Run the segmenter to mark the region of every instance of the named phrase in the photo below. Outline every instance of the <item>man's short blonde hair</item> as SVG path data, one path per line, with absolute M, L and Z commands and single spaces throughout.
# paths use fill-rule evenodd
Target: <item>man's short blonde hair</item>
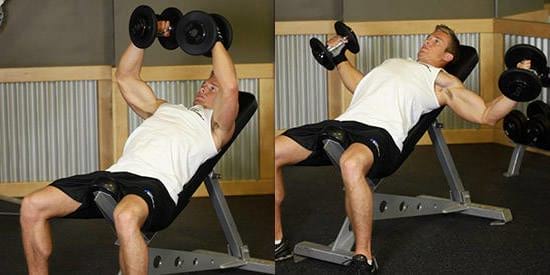
M 445 25 L 441 24 L 440 24 L 435 27 L 434 33 L 436 31 L 440 31 L 447 34 L 451 38 L 448 46 L 445 51 L 451 53 L 454 57 L 453 61 L 451 62 L 455 62 L 459 57 L 459 49 L 460 43 L 455 33 L 452 29 Z

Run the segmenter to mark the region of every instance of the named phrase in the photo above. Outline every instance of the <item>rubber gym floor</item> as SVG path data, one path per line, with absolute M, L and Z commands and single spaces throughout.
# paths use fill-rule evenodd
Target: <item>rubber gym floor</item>
M 513 148 L 495 144 L 449 145 L 465 188 L 469 191 L 473 202 L 511 208 L 513 221 L 503 226 L 489 226 L 489 220 L 456 214 L 397 219 L 375 222 L 373 234 L 373 248 L 381 268 L 380 274 L 547 274 L 550 270 L 550 225 L 547 213 L 550 209 L 550 157 L 526 151 L 519 177 L 507 178 L 501 175 L 507 169 Z M 287 195 L 283 208 L 283 215 L 286 235 L 292 245 L 303 240 L 328 244 L 333 240 L 345 216 L 340 176 L 332 166 L 322 167 L 289 167 L 284 170 Z M 113 244 L 114 236 L 110 227 L 102 220 L 85 220 L 59 219 L 52 222 L 55 249 L 51 261 L 51 274 L 114 274 L 118 271 L 117 248 Z M 159 233 L 152 242 L 152 247 L 192 250 L 199 248 L 225 252 L 225 241 L 208 199 L 196 197 L 169 228 Z M 424 194 L 447 197 L 449 190 L 432 146 L 418 146 L 416 150 L 395 174 L 383 180 L 377 191 L 406 195 Z M 273 196 L 251 196 L 247 197 L 229 197 L 228 202 L 244 241 L 249 247 L 253 257 L 273 259 Z M 0 251 L 0 274 L 26 274 L 17 216 L 1 216 L 2 247 Z M 312 259 L 295 263 L 291 259 L 276 264 L 276 274 L 345 274 L 345 267 Z M 227 272 L 204 272 L 199 274 L 246 274 L 245 270 L 234 270 Z M 16 210 L 15 206 L 1 201 L 0 211 Z
M 104 220 L 98 219 L 83 220 L 73 219 L 54 219 L 51 224 L 54 251 L 50 261 L 50 274 L 94 274 L 118 274 L 118 247 L 114 245 L 115 237 L 112 229 Z M 206 249 L 223 253 L 227 251 L 226 242 L 221 228 L 208 198 L 194 198 L 178 217 L 171 226 L 157 234 L 149 245 L 152 247 L 191 251 L 197 249 Z M 273 260 L 273 196 L 235 196 L 226 198 L 244 243 L 248 246 L 252 257 Z M 20 233 L 18 216 L 0 216 L 0 233 L 2 237 L 0 251 L 0 274 L 27 274 Z M 192 274 L 254 274 L 250 272 L 239 270 L 231 270 L 222 272 L 198 272 Z M 4 202 L 0 202 L 0 211 L 18 211 L 17 206 Z
M 380 274 L 549 274 L 550 267 L 550 157 L 526 152 L 519 176 L 507 179 L 501 174 L 507 170 L 513 148 L 494 144 L 476 144 L 472 145 L 449 145 L 450 149 L 465 188 L 469 190 L 473 202 L 511 208 L 513 219 L 510 223 L 500 226 L 491 226 L 486 219 L 458 214 L 442 215 L 375 221 L 373 232 L 373 250 L 380 266 Z M 284 170 L 286 197 L 283 207 L 283 222 L 285 233 L 291 245 L 304 240 L 325 244 L 332 243 L 345 218 L 342 185 L 339 175 L 334 168 L 330 167 L 289 167 Z M 418 146 L 412 154 L 395 174 L 383 180 L 377 192 L 410 195 L 424 194 L 449 198 L 449 189 L 432 146 Z M 296 263 L 291 259 L 276 264 L 276 274 L 345 274 L 345 267 L 321 261 L 309 259 Z

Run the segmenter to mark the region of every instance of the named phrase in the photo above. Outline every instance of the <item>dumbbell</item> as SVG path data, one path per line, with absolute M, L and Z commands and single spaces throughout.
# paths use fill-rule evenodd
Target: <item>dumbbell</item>
M 227 49 L 231 46 L 232 40 L 232 27 L 228 20 L 224 17 L 218 14 L 211 14 L 201 11 L 191 11 L 184 15 L 177 25 L 176 34 L 177 43 L 183 51 L 191 55 L 200 55 L 211 56 L 211 50 L 217 41 L 221 41 L 225 48 Z
M 357 38 L 355 34 L 352 29 L 340 21 L 336 21 L 334 25 L 336 33 L 343 38 L 336 45 L 329 47 L 316 38 L 310 38 L 310 46 L 314 57 L 317 61 L 319 63 L 327 69 L 329 70 L 333 70 L 337 64 L 344 60 L 345 60 L 345 51 L 346 49 L 355 54 L 359 52 L 359 46 Z
M 171 50 L 176 49 L 178 46 L 175 36 L 175 27 L 182 17 L 182 13 L 176 8 L 171 7 L 166 9 L 159 15 L 155 14 L 154 10 L 148 6 L 142 5 L 136 8 L 132 13 L 129 24 L 129 32 L 132 43 L 137 47 L 142 49 L 147 48 L 152 45 L 156 37 L 164 48 Z M 157 29 L 157 24 L 158 20 L 169 21 L 170 25 L 169 30 L 169 35 L 165 37 L 163 33 L 159 33 Z
M 522 112 L 518 110 L 513 110 L 504 117 L 503 124 L 503 129 L 506 136 L 511 139 L 514 143 L 528 145 L 529 143 L 527 135 L 527 128 L 528 120 L 526 116 Z
M 538 100 L 529 104 L 527 108 L 527 115 L 528 119 L 527 126 L 527 136 L 528 142 L 534 146 L 548 150 L 548 147 L 550 147 L 550 107 L 542 101 Z
M 525 44 L 517 44 L 508 49 L 505 55 L 505 64 L 508 69 L 500 75 L 498 84 L 500 89 L 504 95 L 513 100 L 523 102 L 530 101 L 536 98 L 540 93 L 543 86 L 549 86 L 550 84 L 548 77 L 549 68 L 547 66 L 547 60 L 545 54 L 539 49 L 531 45 Z M 517 64 L 524 60 L 531 60 L 531 69 L 528 70 L 524 69 L 516 68 Z

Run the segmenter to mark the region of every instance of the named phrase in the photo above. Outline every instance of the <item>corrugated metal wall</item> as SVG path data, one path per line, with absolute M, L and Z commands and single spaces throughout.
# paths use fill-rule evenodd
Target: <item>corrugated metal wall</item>
M 360 46 L 360 51 L 357 57 L 357 68 L 363 72 L 367 72 L 379 65 L 388 58 L 411 58 L 415 59 L 418 51 L 427 35 L 428 34 L 420 34 L 416 35 L 390 35 L 368 36 L 362 36 L 358 37 Z M 479 128 L 479 125 L 468 122 L 455 115 L 449 108 L 445 108 L 438 118 L 440 122 L 444 123 L 446 129 L 450 129 Z M 472 46 L 479 50 L 479 34 L 475 33 L 457 34 L 461 44 Z M 465 86 L 479 94 L 479 66 L 476 66 L 468 78 L 465 82 Z
M 309 38 L 316 37 L 322 41 L 326 41 L 326 35 L 278 35 L 276 39 L 276 79 L 275 83 L 276 97 L 276 129 L 284 129 L 308 123 L 321 121 L 328 117 L 327 104 L 327 77 L 326 70 L 315 61 L 311 53 L 309 42 Z M 357 57 L 358 61 L 357 68 L 361 71 L 365 72 L 380 64 L 386 59 L 392 57 L 416 57 L 416 54 L 427 34 L 420 35 L 403 35 L 363 36 L 359 37 L 361 50 Z M 440 116 L 440 121 L 444 123 L 446 128 L 477 128 L 480 126 L 465 121 L 455 115 L 447 108 Z M 465 83 L 465 85 L 474 91 L 479 91 L 479 66 L 477 66 Z M 461 43 L 479 48 L 479 34 L 458 34 Z
M 226 180 L 241 179 L 259 179 L 259 140 L 258 135 L 259 131 L 258 124 L 258 111 L 256 113 L 217 165 L 215 171 L 221 174 L 222 178 Z M 148 83 L 159 98 L 163 98 L 169 102 L 181 104 L 188 106 L 192 105 L 194 97 L 202 82 L 198 80 L 192 81 L 154 81 Z M 258 79 L 244 79 L 239 81 L 239 90 L 253 93 L 258 101 Z M 133 131 L 142 121 L 133 111 L 129 110 L 129 132 Z
M 78 173 L 86 173 L 98 169 L 97 96 L 97 81 L 55 81 L 53 82 L 7 83 L 0 83 L 0 181 L 4 182 L 21 181 L 48 181 Z
M 328 118 L 327 89 L 327 77 L 326 70 L 316 62 L 311 53 L 309 42 L 310 38 L 315 37 L 322 41 L 326 41 L 326 35 L 280 35 L 275 37 L 275 46 L 276 50 L 275 55 L 275 89 L 276 93 L 275 110 L 275 120 L 276 129 L 285 129 L 309 123 L 319 122 Z
M 505 51 L 514 45 L 519 44 L 529 44 L 534 46 L 542 50 L 548 58 L 548 55 L 550 51 L 550 39 L 546 38 L 534 37 L 514 35 L 504 34 L 504 49 Z M 547 103 L 549 103 L 548 88 L 543 88 L 540 96 L 535 100 L 542 100 Z M 525 113 L 527 108 L 528 102 L 524 103 L 519 103 L 517 109 L 518 109 Z

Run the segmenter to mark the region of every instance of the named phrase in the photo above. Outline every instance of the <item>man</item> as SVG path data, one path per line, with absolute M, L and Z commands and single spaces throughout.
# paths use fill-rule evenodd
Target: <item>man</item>
M 131 44 L 122 55 L 116 74 L 116 79 L 124 98 L 128 104 L 145 121 L 128 137 L 122 157 L 106 171 L 100 171 L 85 175 L 79 175 L 55 181 L 50 185 L 25 197 L 22 203 L 20 219 L 23 243 L 29 274 L 48 274 L 48 259 L 53 249 L 48 219 L 58 217 L 72 217 L 83 218 L 102 217 L 94 203 L 92 195 L 94 183 L 106 180 L 113 181 L 119 185 L 123 196 L 114 211 L 114 220 L 117 236 L 120 244 L 119 255 L 120 266 L 123 274 L 147 274 L 148 250 L 140 231 L 157 231 L 168 226 L 175 219 L 174 211 L 177 204 L 178 194 L 203 162 L 216 154 L 220 148 L 228 142 L 233 134 L 238 110 L 238 92 L 235 68 L 231 58 L 222 43 L 218 41 L 211 50 L 212 54 L 213 70 L 209 78 L 202 84 L 194 100 L 195 106 L 188 109 L 182 105 L 170 104 L 156 97 L 152 90 L 140 77 L 144 51 Z M 167 30 L 168 26 L 167 22 L 163 21 L 159 23 L 159 30 Z M 163 31 L 165 36 L 169 35 L 168 31 Z
M 319 161 L 326 157 L 319 143 L 319 135 L 322 129 L 328 125 L 337 125 L 348 132 L 351 140 L 349 146 L 343 153 L 339 162 L 345 189 L 345 208 L 355 234 L 356 248 L 350 267 L 376 272 L 377 267 L 371 247 L 373 193 L 365 177 L 370 171 L 379 174 L 388 174 L 397 162 L 408 132 L 418 121 L 421 115 L 444 105 L 448 106 L 461 117 L 469 121 L 482 124 L 493 125 L 513 109 L 517 103 L 501 95 L 486 105 L 481 97 L 465 88 L 462 82 L 452 75 L 441 69 L 455 58 L 460 47 L 454 31 L 443 25 L 438 25 L 432 33 L 427 37 L 417 55 L 417 61 L 402 59 L 389 59 L 364 76 L 346 60 L 343 52 L 335 57 L 338 72 L 346 88 L 353 92 L 353 98 L 347 110 L 333 121 L 327 121 L 290 129 L 275 139 L 275 229 L 276 261 L 291 257 L 290 249 L 284 239 L 281 218 L 281 205 L 285 195 L 283 182 L 282 167 L 305 161 Z M 337 36 L 329 40 L 328 46 L 336 45 L 342 38 Z M 529 66 L 528 61 L 523 66 Z

